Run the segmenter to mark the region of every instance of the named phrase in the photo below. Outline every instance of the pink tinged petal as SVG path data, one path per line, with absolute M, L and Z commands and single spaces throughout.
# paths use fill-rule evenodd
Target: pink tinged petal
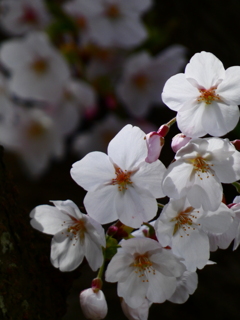
M 135 126 L 130 125 L 126 125 L 110 142 L 108 146 L 108 155 L 116 165 L 120 167 L 123 171 L 126 170 L 130 171 L 134 169 L 143 161 L 144 161 L 147 155 L 147 148 L 146 143 L 144 139 L 146 134 L 139 128 Z
M 176 135 L 172 138 L 171 147 L 172 149 L 175 153 L 187 144 L 191 139 L 192 138 L 188 137 L 182 133 L 180 133 Z
M 56 208 L 52 206 L 46 205 L 40 205 L 35 208 L 31 211 L 30 216 L 32 219 L 30 222 L 33 228 L 34 228 L 44 233 L 53 235 L 66 228 L 66 223 L 65 225 L 64 221 L 69 221 L 69 219 L 71 223 L 71 220 L 67 215 Z
M 192 185 L 189 181 L 191 175 L 193 171 L 193 167 L 191 164 L 183 162 L 182 160 L 178 160 L 174 162 L 168 167 L 168 168 L 164 178 L 163 181 L 163 192 L 168 196 L 173 198 L 178 199 L 186 195 L 188 188 Z
M 206 111 L 206 107 L 204 102 L 200 103 L 197 101 L 192 101 L 192 102 L 188 104 L 186 109 L 184 110 L 180 110 L 177 115 L 177 123 L 179 130 L 187 136 L 190 137 L 194 138 L 204 136 L 207 132 L 203 125 L 203 117 Z M 191 106 L 191 108 L 188 107 Z
M 159 158 L 160 154 L 161 151 L 164 144 L 164 138 L 158 134 L 156 133 L 151 133 L 147 135 L 146 136 L 146 141 L 148 149 L 148 154 L 146 159 L 145 160 L 146 162 L 151 163 L 155 161 Z
M 198 89 L 193 86 L 186 78 L 184 74 L 181 73 L 173 76 L 169 78 L 165 85 L 163 89 L 162 98 L 163 102 L 171 109 L 175 111 L 179 111 L 185 103 L 191 103 L 196 100 L 199 94 L 199 93 Z
M 166 172 L 166 169 L 162 162 L 158 160 L 157 160 L 153 163 L 149 164 L 145 162 L 143 162 L 136 173 L 131 176 L 131 180 L 133 183 L 133 187 L 137 187 L 142 193 L 147 192 L 147 194 L 151 195 L 156 198 L 160 198 L 165 196 L 162 190 L 162 183 L 163 177 Z
M 102 188 L 95 191 L 89 191 L 86 195 L 84 199 L 84 204 L 89 215 L 91 217 L 101 224 L 103 224 L 110 223 L 118 219 L 118 213 L 116 207 L 116 203 L 115 203 L 117 195 L 119 191 L 116 185 L 115 186 L 111 185 L 107 185 Z
M 105 275 L 106 281 L 111 282 L 118 282 L 116 281 L 124 282 L 132 271 L 133 269 L 132 265 L 134 261 L 134 259 L 132 255 L 122 251 L 118 250 L 117 254 L 114 256 L 108 265 Z
M 210 104 L 205 106 L 205 111 L 202 116 L 202 124 L 205 131 L 209 134 L 213 136 L 220 136 L 224 135 L 234 129 L 237 124 L 239 120 L 239 110 L 237 105 L 227 105 L 223 103 L 214 101 Z
M 129 306 L 133 308 L 137 308 L 141 306 L 144 301 L 148 288 L 149 284 L 148 282 L 143 282 L 140 277 L 136 273 L 134 268 L 126 280 L 123 282 L 118 282 L 118 289 L 117 287 L 118 296 L 123 297 L 126 302 Z
M 217 178 L 217 177 L 213 176 L 207 173 L 202 175 L 202 179 L 195 174 L 195 181 L 192 186 L 193 187 L 190 187 L 187 194 L 187 198 L 189 202 L 194 208 L 198 208 L 202 207 L 205 211 L 208 210 L 214 211 L 217 210 L 221 202 L 223 193 L 221 184 Z
M 72 239 L 70 232 L 68 238 L 66 234 L 67 229 L 64 233 L 60 232 L 56 234 L 55 235 L 52 240 L 51 247 L 51 261 L 52 263 L 55 267 L 60 269 L 60 271 L 71 271 L 77 268 L 81 263 L 84 257 L 84 253 L 81 245 L 79 240 Z
M 133 228 L 139 228 L 143 222 L 146 222 L 154 218 L 157 213 L 158 208 L 156 200 L 154 197 L 144 193 L 145 192 L 138 192 L 142 190 L 136 191 L 136 188 L 130 186 L 124 193 L 118 192 L 116 196 L 116 204 L 115 204 L 118 215 L 119 220 L 124 224 Z
M 215 56 L 211 53 L 202 51 L 201 53 L 196 53 L 191 59 L 189 63 L 186 67 L 185 72 L 186 78 L 190 78 L 195 79 L 199 85 L 207 89 L 208 89 L 218 84 L 219 80 L 224 79 L 225 75 L 225 70 L 221 61 Z
M 229 67 L 225 72 L 225 76 L 224 80 L 220 83 L 217 89 L 217 94 L 219 94 L 227 104 L 234 105 L 239 105 L 240 103 L 240 84 L 239 86 L 240 80 L 240 66 Z
M 186 266 L 188 270 L 192 272 L 196 271 L 196 268 L 202 269 L 206 265 L 210 255 L 209 250 L 209 242 L 208 237 L 205 233 L 195 230 L 188 234 L 182 234 L 182 237 L 178 236 L 174 237 L 172 249 L 174 254 L 181 258 L 185 258 L 183 262 Z
M 156 272 L 154 275 L 150 275 L 150 273 L 148 278 L 149 284 L 146 296 L 151 302 L 156 303 L 162 303 L 166 301 L 167 299 L 171 297 L 174 292 L 176 288 L 177 282 L 175 277 L 169 277 L 164 275 L 156 270 Z
M 92 240 L 91 236 L 90 236 L 87 231 L 84 236 L 84 239 L 83 248 L 85 256 L 89 264 L 89 265 L 93 271 L 97 271 L 98 268 L 100 268 L 103 262 L 103 255 L 102 248 L 99 244 Z
M 232 219 L 231 212 L 232 210 L 228 208 L 225 204 L 221 203 L 219 207 L 216 211 L 208 211 L 206 216 L 203 216 L 203 217 L 199 219 L 199 224 L 200 223 L 203 230 L 214 234 L 219 234 L 226 232 L 230 226 Z
M 115 178 L 115 170 L 107 155 L 101 152 L 92 152 L 88 154 L 82 159 L 74 163 L 70 172 L 71 175 L 75 182 L 81 186 L 88 191 L 94 191 L 101 187 L 110 183 L 113 178 Z

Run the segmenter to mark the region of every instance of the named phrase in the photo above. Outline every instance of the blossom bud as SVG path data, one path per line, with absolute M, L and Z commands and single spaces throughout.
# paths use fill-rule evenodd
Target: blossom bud
M 181 148 L 187 144 L 191 139 L 192 138 L 188 137 L 182 133 L 180 133 L 178 134 L 173 137 L 171 145 L 172 149 L 175 153 Z
M 92 280 L 91 289 L 92 287 L 92 289 L 95 293 L 99 291 L 102 287 L 102 280 L 100 278 L 96 278 Z
M 80 304 L 85 317 L 88 319 L 94 320 L 98 320 L 103 319 L 106 317 L 108 309 L 105 297 L 101 289 L 97 292 L 94 292 L 92 288 L 90 288 L 85 290 L 80 293 Z
M 164 138 L 157 132 L 150 132 L 150 133 L 146 135 L 146 141 L 148 150 L 148 154 L 145 160 L 147 163 L 151 163 L 155 161 L 159 158 L 160 154 L 161 151 L 164 144 Z
M 240 151 L 240 140 L 238 139 L 235 140 L 230 142 L 235 146 L 235 147 L 237 151 Z
M 124 299 L 123 299 L 121 303 L 122 308 L 123 312 L 128 319 L 131 320 L 146 320 L 148 319 L 149 307 L 150 307 L 152 303 L 150 303 L 146 298 L 140 307 L 136 308 L 132 308 L 126 303 Z

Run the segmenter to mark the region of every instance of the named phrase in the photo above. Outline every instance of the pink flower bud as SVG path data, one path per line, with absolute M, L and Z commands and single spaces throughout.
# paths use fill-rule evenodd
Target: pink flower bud
M 92 287 L 92 289 L 95 293 L 99 291 L 102 287 L 102 280 L 100 278 L 96 278 L 92 280 L 91 289 Z
M 80 304 L 85 317 L 88 319 L 97 320 L 103 319 L 106 317 L 108 309 L 105 297 L 102 291 L 100 289 L 99 291 L 95 293 L 91 288 L 85 290 L 80 293 Z
M 230 142 L 235 146 L 235 147 L 237 151 L 240 151 L 240 140 L 236 139 L 236 140 Z
M 178 134 L 173 137 L 171 145 L 172 149 L 175 153 L 181 148 L 187 144 L 191 139 L 192 138 L 188 137 L 182 133 L 180 133 Z
M 150 133 L 146 135 L 146 141 L 148 150 L 148 154 L 145 160 L 146 162 L 151 163 L 155 161 L 159 158 L 160 154 L 161 151 L 164 144 L 164 138 L 157 132 L 150 132 Z
M 162 137 L 165 137 L 169 131 L 169 126 L 167 125 L 163 125 L 158 129 L 157 133 Z

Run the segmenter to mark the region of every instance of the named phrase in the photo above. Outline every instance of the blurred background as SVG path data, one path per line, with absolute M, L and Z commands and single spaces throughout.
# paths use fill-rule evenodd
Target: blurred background
M 38 308 L 51 308 L 45 313 L 44 319 L 69 320 L 85 319 L 81 312 L 78 297 L 80 292 L 89 287 L 95 275 L 85 263 L 70 275 L 61 273 L 50 264 L 49 257 L 51 237 L 41 234 L 29 226 L 29 213 L 36 205 L 49 204 L 49 200 L 72 200 L 83 210 L 83 199 L 86 192 L 70 178 L 71 165 L 89 152 L 97 150 L 106 152 L 107 144 L 125 124 L 130 123 L 138 126 L 147 133 L 156 130 L 176 115 L 161 102 L 161 94 L 164 83 L 170 76 L 183 71 L 186 64 L 196 52 L 205 51 L 213 53 L 223 62 L 225 68 L 240 64 L 239 14 L 240 2 L 232 0 L 226 2 L 201 0 L 200 4 L 189 0 L 175 1 L 133 1 L 132 5 L 121 7 L 121 1 L 105 1 L 108 5 L 103 22 L 100 18 L 101 6 L 92 0 L 58 1 L 2 0 L 0 14 L 1 35 L 0 58 L 0 144 L 4 147 L 3 160 L 8 180 L 16 193 L 15 207 L 19 208 L 20 222 L 13 226 L 18 220 L 12 219 L 10 224 L 17 234 L 24 232 L 24 248 L 34 260 L 34 268 L 41 267 L 41 278 L 52 278 L 52 284 L 67 303 L 54 310 L 58 303 L 52 293 L 52 288 L 44 292 L 44 299 L 39 301 Z M 233 252 L 231 247 L 226 250 L 219 250 L 211 254 L 211 259 L 217 263 L 198 271 L 199 283 L 197 290 L 184 305 L 178 305 L 168 302 L 150 308 L 149 320 L 182 318 L 187 319 L 239 319 L 240 257 L 239 249 Z M 18 301 L 23 314 L 10 318 L 10 303 L 7 297 L 11 294 L 10 285 L 5 284 L 0 290 L 1 304 L 0 319 L 43 319 L 41 314 L 34 313 L 29 302 L 28 307 L 23 301 L 31 301 L 31 295 Z M 110 309 L 106 319 L 125 319 L 116 292 L 116 285 L 105 283 L 103 289 Z M 167 135 L 160 159 L 167 167 L 175 155 L 170 148 L 171 138 L 179 132 L 175 124 Z M 226 203 L 231 203 L 237 191 L 231 186 L 224 186 Z M 231 140 L 240 139 L 240 126 L 226 136 Z M 121 10 L 125 18 L 114 30 L 114 23 Z M 1 268 L 4 279 L 6 270 Z M 35 244 L 32 248 L 29 241 Z

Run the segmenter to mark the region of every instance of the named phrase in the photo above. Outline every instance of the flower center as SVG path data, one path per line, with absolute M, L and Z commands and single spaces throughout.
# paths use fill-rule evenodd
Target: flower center
M 41 75 L 45 73 L 47 71 L 48 67 L 48 63 L 46 59 L 42 58 L 38 58 L 31 64 L 31 68 L 38 74 Z
M 22 22 L 30 24 L 36 24 L 38 21 L 38 15 L 36 11 L 37 10 L 33 10 L 35 9 L 29 6 L 25 6 L 23 9 L 23 14 L 21 18 L 20 17 L 20 22 Z
M 132 173 L 131 170 L 129 173 L 127 170 L 123 171 L 118 167 L 116 165 L 115 170 L 116 178 L 114 179 L 112 179 L 112 183 L 110 184 L 114 185 L 118 184 L 118 187 L 119 191 L 126 191 L 124 190 L 128 189 L 128 185 L 132 185 L 132 181 L 131 181 L 130 177 Z
M 194 169 L 197 173 L 198 177 L 202 180 L 202 178 L 201 174 L 203 173 L 207 173 L 207 178 L 209 178 L 209 174 L 211 174 L 213 177 L 214 175 L 211 168 L 209 167 L 214 165 L 210 164 L 212 165 L 207 164 L 203 158 L 201 157 L 196 157 L 195 159 L 191 159 L 191 163 L 193 164 L 194 168 Z
M 147 280 L 146 275 L 148 273 L 153 273 L 151 274 L 155 275 L 155 269 L 153 269 L 152 265 L 153 265 L 149 258 L 147 254 L 145 253 L 146 254 L 138 255 L 136 256 L 134 260 L 133 266 L 136 268 L 135 273 L 138 274 L 139 278 L 142 278 L 142 282 L 148 282 L 148 278 Z
M 78 220 L 74 219 L 73 221 L 75 221 L 75 224 L 71 225 L 68 229 L 68 232 L 71 232 L 73 235 L 73 237 L 76 241 L 78 238 L 79 237 L 81 241 L 83 241 L 85 236 L 86 228 L 83 220 Z
M 27 136 L 31 138 L 37 138 L 42 136 L 46 131 L 46 127 L 41 123 L 36 121 L 32 121 L 28 127 L 27 130 Z
M 141 90 L 145 89 L 148 83 L 148 79 L 146 75 L 144 74 L 139 74 L 141 73 L 137 74 L 132 77 L 132 81 L 135 86 L 139 89 Z
M 105 12 L 106 16 L 112 19 L 115 19 L 120 17 L 120 12 L 119 8 L 116 4 L 112 4 L 108 6 Z
M 82 30 L 85 30 L 87 27 L 87 22 L 84 16 L 78 15 L 76 19 L 77 26 Z
M 211 104 L 213 100 L 214 101 L 219 101 L 221 100 L 219 95 L 215 93 L 216 89 L 217 88 L 213 87 L 208 90 L 206 89 L 199 89 L 200 95 L 197 100 L 200 102 L 205 102 L 207 104 Z
M 182 211 L 174 218 L 169 221 L 174 222 L 176 222 L 174 226 L 173 233 L 174 236 L 181 228 L 185 232 L 188 237 L 189 235 L 189 229 L 195 230 L 196 226 L 200 226 L 200 224 L 197 224 L 193 221 L 198 217 L 192 214 L 192 213 L 194 209 L 193 207 L 189 207 Z M 180 237 L 183 237 L 181 234 Z

